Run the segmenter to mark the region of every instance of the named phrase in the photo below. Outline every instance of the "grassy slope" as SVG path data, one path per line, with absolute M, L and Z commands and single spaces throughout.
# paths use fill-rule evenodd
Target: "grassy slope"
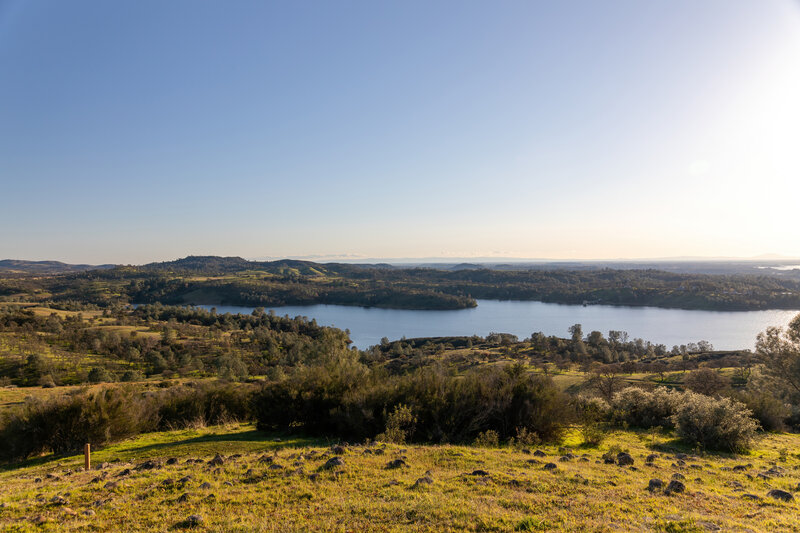
M 588 461 L 560 462 L 557 446 L 541 447 L 549 456 L 532 465 L 533 456 L 510 448 L 492 449 L 452 446 L 388 446 L 382 455 L 367 453 L 362 445 L 348 448 L 340 475 L 323 470 L 315 481 L 309 478 L 326 460 L 327 442 L 304 440 L 276 441 L 246 425 L 150 434 L 95 452 L 94 462 L 111 461 L 107 469 L 65 474 L 82 464 L 82 457 L 34 460 L 0 474 L 0 530 L 94 531 L 99 530 L 150 531 L 171 529 L 191 514 L 203 516 L 202 528 L 212 531 L 511 531 L 515 530 L 664 531 L 746 530 L 757 531 L 800 531 L 797 503 L 782 503 L 765 497 L 770 488 L 794 489 L 800 480 L 798 457 L 790 455 L 785 462 L 779 461 L 779 449 L 797 450 L 800 436 L 774 434 L 763 439 L 749 457 L 703 456 L 690 460 L 685 468 L 674 466 L 667 437 L 623 432 L 614 434 L 599 448 L 580 449 L 577 435 L 568 440 L 577 455 L 588 453 Z M 655 477 L 667 481 L 673 472 L 685 474 L 687 493 L 667 496 L 646 491 L 648 480 Z M 637 470 L 595 463 L 612 444 L 631 451 Z M 117 477 L 119 472 L 151 458 L 163 463 L 169 457 L 180 458 L 179 464 Z M 186 458 L 210 459 L 215 453 L 243 455 L 216 469 L 205 464 L 186 464 Z M 755 476 L 777 462 L 787 475 L 766 480 Z M 409 467 L 393 470 L 384 469 L 387 461 L 404 456 Z M 267 453 L 284 469 L 271 470 L 257 459 Z M 429 470 L 434 484 L 415 489 L 412 484 Z M 643 457 L 654 450 L 663 454 L 653 466 L 645 466 Z M 726 468 L 749 462 L 751 478 Z M 177 480 L 186 475 L 194 476 L 190 483 L 164 486 L 164 479 Z M 552 474 L 541 469 L 545 461 L 556 461 L 559 470 Z M 66 507 L 48 503 L 57 494 L 67 498 Z M 488 477 L 464 475 L 476 469 L 488 470 Z M 744 492 L 764 497 L 760 502 L 743 499 Z M 31 520 L 39 515 L 49 520 L 38 527 Z M 119 483 L 116 488 L 104 488 L 109 479 Z M 107 479 L 91 484 L 93 477 L 105 474 Z M 183 493 L 189 494 L 186 503 L 176 502 Z M 95 516 L 82 515 L 88 508 L 96 512 Z M 56 474 L 61 479 L 47 479 L 46 473 Z

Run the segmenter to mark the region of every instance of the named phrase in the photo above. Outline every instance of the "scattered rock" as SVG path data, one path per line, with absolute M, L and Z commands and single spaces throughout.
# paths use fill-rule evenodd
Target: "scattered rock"
M 127 476 L 131 474 L 131 470 L 127 468 L 118 473 L 117 476 L 118 477 L 122 477 Z
M 625 452 L 620 452 L 617 456 L 617 463 L 619 466 L 634 465 L 634 460 L 630 454 Z
M 707 531 L 720 531 L 721 527 L 718 525 L 712 522 L 705 521 L 701 521 L 696 523 L 697 525 L 701 527 Z
M 208 482 L 203 482 L 205 483 L 201 484 L 199 488 L 202 489 L 209 489 L 213 486 Z
M 685 484 L 680 481 L 673 479 L 668 485 L 665 491 L 666 494 L 679 493 L 683 493 L 685 490 Z
M 38 515 L 31 519 L 32 523 L 36 525 L 42 525 L 48 522 L 49 520 L 48 518 L 42 515 Z
M 346 449 L 344 446 L 339 445 L 331 447 L 331 452 L 336 455 L 343 455 L 346 453 Z
M 733 471 L 736 472 L 740 472 L 748 470 L 752 465 L 736 465 L 733 467 Z
M 386 466 L 386 469 L 391 469 L 400 468 L 408 465 L 407 464 L 402 458 L 401 460 L 400 458 L 389 461 Z
M 744 499 L 746 499 L 754 501 L 760 501 L 762 498 L 759 496 L 754 494 L 746 493 L 741 496 Z
M 309 480 L 313 482 L 315 482 L 318 480 L 319 476 L 319 474 L 318 473 L 314 473 L 310 475 L 309 476 Z
M 83 511 L 82 510 L 81 514 L 87 517 L 92 517 L 96 515 L 96 513 L 94 510 L 90 509 L 87 509 Z
M 282 465 L 275 463 L 269 465 L 268 470 L 281 470 L 285 468 Z
M 431 477 L 425 476 L 416 480 L 415 484 L 414 482 L 414 488 L 419 487 L 423 485 L 429 485 L 433 484 L 433 480 Z
M 188 475 L 178 480 L 178 483 L 183 484 L 185 484 L 193 480 L 192 476 L 190 475 Z
M 687 454 L 683 453 L 677 453 L 676 455 L 675 453 L 675 458 L 679 460 L 685 460 L 688 458 Z
M 543 469 L 546 470 L 554 471 L 557 469 L 557 465 L 554 463 L 548 463 L 544 465 Z
M 332 457 L 320 468 L 328 470 L 341 466 L 345 465 L 344 461 L 339 457 Z
M 778 489 L 771 489 L 767 495 L 772 498 L 788 502 L 793 500 L 794 498 L 792 494 L 786 491 Z
M 118 482 L 108 481 L 104 486 L 105 489 L 112 490 L 116 489 L 118 486 Z
M 72 509 L 68 507 L 65 507 L 61 509 L 63 513 L 69 516 L 77 516 L 78 513 Z
M 490 475 L 487 471 L 479 469 L 477 469 L 473 471 L 468 475 L 475 476 L 488 476 Z
M 645 462 L 646 464 L 651 465 L 655 462 L 656 459 L 658 459 L 658 455 L 656 454 L 651 454 L 646 457 Z
M 177 503 L 184 503 L 188 501 L 189 499 L 189 495 L 188 493 L 184 493 L 176 499 Z
M 222 484 L 229 487 L 232 487 L 233 485 L 234 484 L 230 481 L 226 481 Z
M 214 458 L 207 463 L 211 466 L 220 466 L 224 464 L 225 462 L 224 458 L 219 454 L 216 454 Z
M 648 489 L 650 492 L 654 492 L 658 491 L 662 489 L 664 484 L 662 480 L 660 479 L 655 478 L 650 480 L 648 485 Z
M 97 464 L 95 468 L 95 469 L 100 470 L 102 470 L 107 468 L 111 465 L 107 462 L 102 462 L 98 464 Z
M 676 480 L 685 480 L 685 476 L 679 473 L 674 473 L 673 475 L 672 473 L 671 479 Z
M 175 480 L 171 478 L 166 478 L 168 479 L 165 479 L 160 483 L 164 486 L 170 486 L 174 484 L 175 484 Z
M 173 457 L 168 459 L 167 458 L 166 464 L 169 465 L 174 465 L 178 463 L 178 459 Z
M 53 505 L 65 505 L 68 503 L 66 499 L 60 495 L 56 495 L 50 499 L 50 503 Z
M 191 528 L 200 526 L 203 522 L 203 517 L 200 515 L 194 514 L 196 515 L 191 515 L 179 524 L 179 526 L 187 528 Z
M 537 450 L 533 452 L 533 455 L 536 457 L 546 457 L 546 455 L 543 451 L 539 450 Z
M 42 479 L 37 477 L 37 478 L 34 479 L 34 483 L 41 483 L 42 481 Z
M 560 462 L 566 462 L 571 461 L 573 457 L 569 454 L 567 455 L 561 456 L 559 459 Z

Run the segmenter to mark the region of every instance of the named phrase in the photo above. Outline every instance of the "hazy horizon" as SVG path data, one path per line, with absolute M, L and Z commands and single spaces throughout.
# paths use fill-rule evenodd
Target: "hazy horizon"
M 234 255 L 246 257 L 484 258 L 546 258 L 550 260 L 607 260 L 685 257 L 753 257 L 767 253 L 800 258 L 795 212 L 800 187 L 800 3 L 793 0 L 682 0 L 666 3 L 632 1 L 502 2 L 305 3 L 237 2 L 233 4 L 142 1 L 123 5 L 93 0 L 71 2 L 7 0 L 0 3 L 0 173 L 5 201 L 0 214 L 0 257 L 96 264 L 138 264 L 193 255 Z

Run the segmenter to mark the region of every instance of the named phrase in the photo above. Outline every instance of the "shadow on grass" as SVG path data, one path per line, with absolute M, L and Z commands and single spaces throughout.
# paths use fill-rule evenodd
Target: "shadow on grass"
M 114 451 L 114 455 L 141 454 L 161 451 L 186 446 L 205 444 L 246 443 L 260 443 L 272 450 L 309 446 L 326 446 L 330 444 L 331 440 L 294 435 L 264 432 L 256 429 L 236 432 L 207 434 L 188 438 L 136 446 L 125 446 Z M 29 459 L 16 463 L 0 465 L 0 472 L 45 465 L 55 461 L 69 462 L 82 460 L 83 455 L 72 453 L 67 455 L 52 454 Z M 112 443 L 105 447 L 95 450 L 99 453 L 107 452 L 110 447 L 117 446 L 123 443 Z M 144 433 L 134 438 L 146 438 L 148 434 Z

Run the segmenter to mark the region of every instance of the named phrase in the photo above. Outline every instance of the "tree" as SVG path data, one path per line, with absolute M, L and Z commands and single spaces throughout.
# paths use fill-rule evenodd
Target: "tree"
M 756 343 L 756 354 L 764 366 L 765 374 L 787 394 L 800 398 L 800 313 L 790 323 L 786 330 L 778 327 L 771 327 L 758 335 Z
M 684 383 L 689 390 L 708 396 L 715 396 L 723 390 L 729 385 L 729 380 L 716 371 L 709 368 L 700 368 L 689 373 L 686 377 Z
M 615 393 L 621 390 L 625 385 L 625 381 L 621 374 L 622 370 L 620 366 L 615 364 L 603 365 L 598 367 L 593 371 L 593 375 L 589 381 L 590 386 L 595 389 L 600 396 L 608 402 L 611 402 Z
M 575 324 L 567 328 L 570 334 L 573 341 L 576 342 L 581 341 L 583 337 L 582 326 L 581 324 Z

